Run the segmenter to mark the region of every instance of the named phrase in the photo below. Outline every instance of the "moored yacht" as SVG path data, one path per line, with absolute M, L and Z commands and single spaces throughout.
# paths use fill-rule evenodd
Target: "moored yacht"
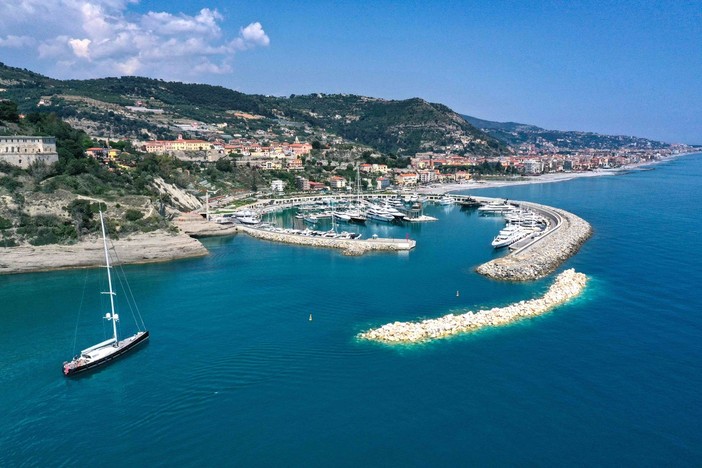
M 450 205 L 455 204 L 457 200 L 453 197 L 447 194 L 444 194 L 437 202 L 441 205 Z
M 377 221 L 386 222 L 391 222 L 396 218 L 380 206 L 370 204 L 366 210 L 366 214 L 367 218 Z
M 502 214 L 513 210 L 514 206 L 510 204 L 506 201 L 493 201 L 479 207 L 478 210 L 481 214 Z
M 516 228 L 507 230 L 502 230 L 494 239 L 491 244 L 495 248 L 499 248 L 508 246 L 525 238 L 532 234 L 533 230 L 517 226 Z

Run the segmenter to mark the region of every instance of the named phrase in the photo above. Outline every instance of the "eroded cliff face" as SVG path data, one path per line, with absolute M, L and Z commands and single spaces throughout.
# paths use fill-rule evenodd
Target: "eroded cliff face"
M 153 182 L 153 186 L 162 194 L 167 195 L 170 199 L 172 205 L 183 211 L 191 211 L 202 208 L 203 206 L 202 202 L 195 196 L 172 184 L 166 182 L 160 177 L 156 177 Z

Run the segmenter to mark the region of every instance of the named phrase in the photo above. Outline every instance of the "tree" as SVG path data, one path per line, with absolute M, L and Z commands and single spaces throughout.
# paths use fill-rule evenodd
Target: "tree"
M 15 102 L 7 100 L 2 100 L 0 103 L 0 121 L 19 123 L 19 117 L 17 105 Z
M 93 206 L 89 200 L 81 199 L 75 199 L 68 205 L 67 210 L 70 214 L 75 225 L 77 234 L 79 239 L 83 228 L 91 228 L 93 216 L 95 211 Z
M 216 169 L 222 172 L 232 172 L 232 166 L 231 162 L 228 158 L 224 157 L 226 158 L 221 158 L 216 161 L 215 165 Z

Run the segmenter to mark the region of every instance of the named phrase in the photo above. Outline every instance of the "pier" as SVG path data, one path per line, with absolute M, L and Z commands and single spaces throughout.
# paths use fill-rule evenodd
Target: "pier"
M 534 211 L 547 220 L 547 227 L 540 236 L 526 239 L 515 245 L 516 249 L 505 256 L 483 264 L 477 267 L 477 272 L 493 279 L 517 281 L 528 281 L 542 278 L 553 272 L 566 260 L 576 253 L 580 247 L 592 235 L 592 229 L 589 223 L 577 216 L 564 210 L 544 205 L 527 202 L 511 202 L 520 206 Z M 493 200 L 484 197 L 483 201 Z
M 355 239 L 337 238 L 318 236 L 306 236 L 306 235 L 272 231 L 248 226 L 238 225 L 236 229 L 256 238 L 276 242 L 298 245 L 304 245 L 308 246 L 341 249 L 344 255 L 354 256 L 363 254 L 372 251 L 408 251 L 416 247 L 416 241 L 412 239 L 375 238 L 365 239 Z
M 465 313 L 460 315 L 450 314 L 434 319 L 429 319 L 417 322 L 395 322 L 362 332 L 357 335 L 357 339 L 374 341 L 386 344 L 412 344 L 450 337 L 479 330 L 488 327 L 504 326 L 514 322 L 544 314 L 578 296 L 585 288 L 588 278 L 583 274 L 570 269 L 559 274 L 554 282 L 542 297 L 520 302 L 503 307 Z

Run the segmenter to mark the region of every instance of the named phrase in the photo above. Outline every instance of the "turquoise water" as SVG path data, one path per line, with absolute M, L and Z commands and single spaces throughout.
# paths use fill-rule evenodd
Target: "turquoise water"
M 410 236 L 419 242 L 411 253 L 343 257 L 339 252 L 266 243 L 242 235 L 205 241 L 212 254 L 208 258 L 126 268 L 132 288 L 153 338 L 145 348 L 81 379 L 65 379 L 60 364 L 72 355 L 76 320 L 80 309 L 78 349 L 103 338 L 98 313 L 99 295 L 87 285 L 85 270 L 0 277 L 0 466 L 33 465 L 315 466 L 542 465 L 618 465 L 701 464 L 702 372 L 702 254 L 700 250 L 702 183 L 702 157 L 688 156 L 645 170 L 622 175 L 479 191 L 483 195 L 528 200 L 563 207 L 590 221 L 595 235 L 563 268 L 574 267 L 593 278 L 584 296 L 548 315 L 503 328 L 415 347 L 393 348 L 355 341 L 354 334 L 371 326 L 522 300 L 543 293 L 552 278 L 529 284 L 497 283 L 474 274 L 473 267 L 497 255 L 488 245 L 500 223 L 454 207 L 433 207 L 427 211 L 441 221 L 412 227 L 369 226 L 364 235 Z

